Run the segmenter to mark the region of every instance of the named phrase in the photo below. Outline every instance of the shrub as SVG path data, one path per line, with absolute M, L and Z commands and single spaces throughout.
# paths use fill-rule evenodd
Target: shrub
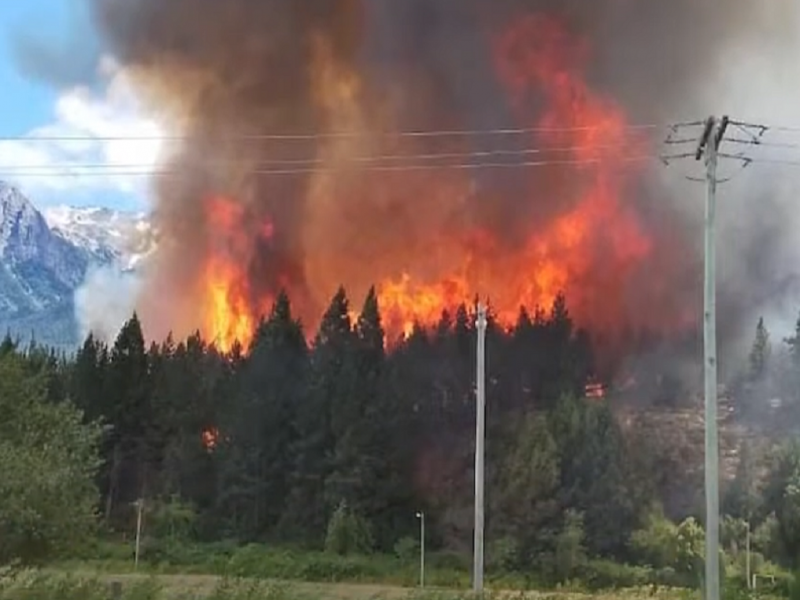
M 575 575 L 578 569 L 586 561 L 586 554 L 584 546 L 584 531 L 582 514 L 569 510 L 566 515 L 563 528 L 557 537 L 555 546 L 554 561 L 555 574 L 559 581 L 563 582 Z
M 663 510 L 659 507 L 654 507 L 646 518 L 645 527 L 634 532 L 631 537 L 631 544 L 637 555 L 641 557 L 644 562 L 656 568 L 673 567 L 677 560 L 677 526 L 664 516 Z
M 519 546 L 515 539 L 509 537 L 505 537 L 494 541 L 489 544 L 487 555 L 488 560 L 487 565 L 488 569 L 505 573 L 511 572 L 518 568 L 519 564 Z
M 576 574 L 587 589 L 594 591 L 598 590 L 637 587 L 656 582 L 656 573 L 651 569 L 646 567 L 625 565 L 605 560 L 590 560 L 581 565 Z
M 329 523 L 325 543 L 325 548 L 327 552 L 340 555 L 357 554 L 368 554 L 373 550 L 374 542 L 369 524 L 363 518 L 351 511 L 343 500 L 332 516 Z
M 398 540 L 394 547 L 394 554 L 400 559 L 404 561 L 411 561 L 419 556 L 420 546 L 418 539 L 406 536 Z
M 197 520 L 197 514 L 193 506 L 181 501 L 178 497 L 174 496 L 167 501 L 157 501 L 147 506 L 147 517 L 149 524 L 150 532 L 155 536 L 162 539 L 178 540 L 185 541 L 191 538 L 195 533 L 195 528 Z

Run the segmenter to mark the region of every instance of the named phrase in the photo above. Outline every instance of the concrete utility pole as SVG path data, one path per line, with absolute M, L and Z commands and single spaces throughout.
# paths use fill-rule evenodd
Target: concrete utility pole
M 424 588 L 425 582 L 425 513 L 420 511 L 415 514 L 420 521 L 420 573 L 419 577 L 420 583 L 420 588 Z
M 485 339 L 487 322 L 486 317 L 486 309 L 482 304 L 478 304 L 477 313 L 477 362 L 476 385 L 476 429 L 475 452 L 475 513 L 474 536 L 473 591 L 477 594 L 483 594 L 484 556 L 484 457 L 485 423 Z
M 719 517 L 719 456 L 717 423 L 718 413 L 716 321 L 716 237 L 715 227 L 718 153 L 729 119 L 725 116 L 719 121 L 714 117 L 709 117 L 696 152 L 696 159 L 700 160 L 704 155 L 706 168 L 705 241 L 704 298 L 704 363 L 705 395 L 705 493 L 706 497 L 705 560 L 705 600 L 720 600 Z

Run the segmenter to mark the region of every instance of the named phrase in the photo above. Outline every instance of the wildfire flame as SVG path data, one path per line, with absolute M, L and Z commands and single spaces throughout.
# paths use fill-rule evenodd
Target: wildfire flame
M 219 440 L 219 432 L 217 428 L 213 427 L 209 427 L 201 432 L 201 440 L 204 447 L 209 451 L 213 451 L 217 447 Z
M 585 45 L 571 41 L 557 20 L 535 15 L 522 20 L 497 40 L 496 53 L 497 70 L 520 108 L 531 94 L 544 94 L 548 107 L 534 126 L 540 132 L 533 141 L 540 146 L 570 148 L 567 159 L 580 167 L 581 186 L 574 208 L 531 233 L 521 252 L 511 257 L 487 232 L 475 231 L 462 268 L 429 284 L 416 281 L 408 274 L 381 282 L 379 297 L 389 328 L 410 333 L 415 323 L 431 324 L 439 318 L 443 309 L 454 310 L 461 302 L 469 302 L 477 291 L 475 277 L 468 276 L 477 262 L 482 263 L 482 291 L 491 293 L 500 324 L 510 326 L 517 320 L 520 306 L 548 308 L 560 292 L 567 292 L 571 305 L 579 310 L 587 321 L 598 313 L 619 323 L 623 306 L 614 298 L 628 272 L 648 256 L 652 246 L 634 212 L 622 203 L 623 189 L 630 174 L 629 155 L 643 151 L 643 140 L 630 136 L 625 116 L 612 102 L 593 94 L 581 77 L 580 68 L 586 54 Z M 598 251 L 605 252 L 616 273 L 594 273 Z M 589 293 L 603 291 L 605 298 L 587 294 L 583 287 L 594 279 L 598 280 Z M 605 304 L 604 310 L 588 311 L 589 305 Z M 537 190 L 530 190 L 533 200 Z
M 633 207 L 626 203 L 626 187 L 638 170 L 635 156 L 647 153 L 646 140 L 632 131 L 622 110 L 611 100 L 593 92 L 582 77 L 588 54 L 587 44 L 570 36 L 558 20 L 538 14 L 520 19 L 494 41 L 494 58 L 499 78 L 507 88 L 519 120 L 531 126 L 532 146 L 562 150 L 547 168 L 564 182 L 567 208 L 532 225 L 523 242 L 514 246 L 475 225 L 457 224 L 441 239 L 413 243 L 386 229 L 380 239 L 341 243 L 341 247 L 305 248 L 302 278 L 317 304 L 342 284 L 352 293 L 376 283 L 387 338 L 410 334 L 416 323 L 425 326 L 437 323 L 445 309 L 453 313 L 459 304 L 472 302 L 478 293 L 490 299 L 499 324 L 509 327 L 518 319 L 520 306 L 548 308 L 559 293 L 566 293 L 572 312 L 587 325 L 610 329 L 644 316 L 631 314 L 623 296 L 627 277 L 650 256 L 654 245 Z M 251 223 L 243 205 L 219 195 L 205 202 L 210 239 L 202 286 L 204 333 L 222 352 L 230 352 L 238 341 L 246 351 L 259 318 L 268 311 L 274 296 L 253 293 L 249 271 L 258 240 L 269 240 L 277 233 L 278 223 Z M 348 170 L 346 159 L 354 153 L 353 140 L 334 139 L 319 149 L 321 160 L 334 168 L 311 176 L 306 203 L 316 211 L 305 225 L 303 242 L 308 247 L 338 225 L 320 217 L 348 219 L 346 211 L 333 210 L 340 199 L 359 195 L 373 197 L 374 206 L 391 201 L 390 194 L 426 192 L 435 212 L 437 195 L 466 195 L 472 184 L 468 173 L 385 177 L 380 185 L 369 175 Z M 322 39 L 315 47 L 314 76 L 319 105 L 333 130 L 367 130 L 371 120 L 360 109 L 360 88 L 358 74 L 348 66 L 335 63 Z M 531 204 L 547 202 L 531 173 L 528 193 Z M 314 328 L 320 314 L 302 314 L 305 325 Z M 436 233 L 423 224 L 415 237 L 436 237 Z M 535 119 L 528 119 L 528 106 L 542 106 Z
M 207 230 L 214 233 L 203 279 L 204 291 L 204 334 L 223 353 L 230 353 L 237 344 L 246 351 L 249 346 L 258 320 L 262 315 L 257 313 L 257 307 L 267 308 L 268 299 L 262 299 L 260 304 L 254 304 L 247 271 L 248 257 L 255 251 L 246 227 L 244 206 L 219 195 L 207 201 Z M 273 234 L 272 223 L 266 223 L 261 226 L 260 235 L 268 240 Z

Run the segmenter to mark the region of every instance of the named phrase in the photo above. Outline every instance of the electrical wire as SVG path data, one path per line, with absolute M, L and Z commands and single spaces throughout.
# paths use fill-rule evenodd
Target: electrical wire
M 589 126 L 502 128 L 464 130 L 412 130 L 395 132 L 389 131 L 372 132 L 366 131 L 349 131 L 314 133 L 260 133 L 230 134 L 219 136 L 155 135 L 123 135 L 105 136 L 83 135 L 42 135 L 0 136 L 0 142 L 40 142 L 91 141 L 178 141 L 200 139 L 207 141 L 269 141 L 292 141 L 370 137 L 412 137 L 419 138 L 442 137 L 480 136 L 491 135 L 498 136 L 519 135 L 533 133 L 560 133 L 595 131 L 604 127 L 601 125 Z M 619 128 L 626 131 L 656 130 L 680 126 L 687 127 L 701 125 L 703 122 L 686 122 L 661 124 L 651 123 L 626 125 Z
M 425 171 L 449 169 L 462 170 L 527 168 L 551 166 L 581 166 L 608 162 L 616 164 L 648 161 L 660 159 L 658 155 L 638 155 L 621 157 L 589 159 L 526 161 L 485 163 L 487 162 L 438 164 L 392 165 L 358 167 L 352 170 L 375 172 L 392 172 Z M 124 177 L 133 176 L 155 177 L 175 175 L 194 176 L 184 170 L 163 169 L 143 170 L 138 171 L 130 170 L 97 169 L 81 173 L 70 172 L 69 167 L 57 171 L 54 167 L 47 167 L 50 171 L 38 172 L 5 170 L 0 167 L 0 177 L 74 177 L 95 176 L 99 177 L 120 176 Z M 347 167 L 311 167 L 307 168 L 269 169 L 258 168 L 246 170 L 247 174 L 260 175 L 290 175 L 326 173 L 348 171 Z
M 559 153 L 594 150 L 607 150 L 623 148 L 628 148 L 631 144 L 604 144 L 546 148 L 525 148 L 517 150 L 498 149 L 469 152 L 446 152 L 422 154 L 391 154 L 381 155 L 344 157 L 340 162 L 369 163 L 389 161 L 454 159 L 498 157 L 506 156 L 510 157 L 554 153 Z M 131 164 L 117 163 L 66 163 L 63 168 L 96 169 L 114 168 L 119 169 L 147 169 L 151 168 L 151 163 L 135 163 Z M 254 166 L 266 166 L 297 165 L 301 166 L 326 165 L 327 161 L 318 158 L 306 159 L 273 159 L 267 158 L 258 160 Z M 182 165 L 187 167 L 201 166 L 210 167 L 231 164 L 240 165 L 248 159 L 216 159 L 210 158 L 192 161 Z M 45 168 L 51 168 L 51 165 L 12 165 L 13 170 L 33 170 Z

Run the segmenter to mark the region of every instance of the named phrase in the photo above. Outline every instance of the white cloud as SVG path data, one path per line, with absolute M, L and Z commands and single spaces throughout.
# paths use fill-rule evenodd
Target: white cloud
M 56 99 L 52 121 L 31 131 L 19 139 L 0 140 L 0 179 L 12 181 L 38 200 L 48 204 L 53 200 L 60 203 L 67 202 L 75 195 L 101 198 L 105 195 L 131 197 L 141 202 L 147 196 L 148 174 L 158 165 L 163 144 L 164 128 L 153 118 L 146 115 L 125 72 L 111 59 L 107 57 L 100 61 L 98 69 L 103 86 L 99 92 L 83 86 L 63 90 Z

